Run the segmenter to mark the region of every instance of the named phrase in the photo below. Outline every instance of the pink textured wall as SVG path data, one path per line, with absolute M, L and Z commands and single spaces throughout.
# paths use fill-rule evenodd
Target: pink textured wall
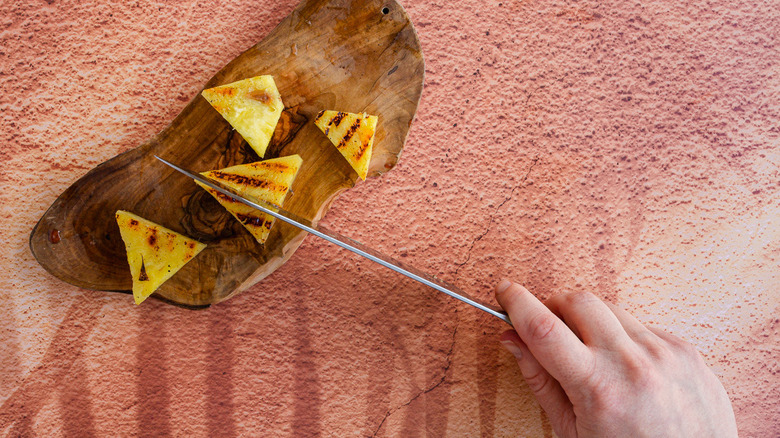
M 409 0 L 403 2 L 418 31 L 427 63 L 425 91 L 400 164 L 391 172 L 342 194 L 323 223 L 487 298 L 501 276 L 521 281 L 540 297 L 573 290 L 589 290 L 630 310 L 640 319 L 693 341 L 722 380 L 732 398 L 742 436 L 780 436 L 780 318 L 780 70 L 780 5 L 775 1 L 546 2 L 507 0 L 445 2 Z M 312 436 L 316 430 L 327 436 L 551 436 L 550 426 L 496 338 L 505 327 L 500 321 L 309 237 L 290 261 L 265 281 L 233 299 L 204 311 L 186 311 L 151 299 L 136 308 L 128 295 L 79 290 L 51 277 L 33 260 L 26 241 L 34 224 L 59 193 L 95 165 L 133 147 L 162 129 L 224 64 L 268 33 L 295 5 L 295 0 L 216 3 L 183 0 L 176 3 L 105 1 L 85 6 L 74 0 L 0 3 L 0 291 L 0 433 L 7 436 L 162 435 L 193 436 Z

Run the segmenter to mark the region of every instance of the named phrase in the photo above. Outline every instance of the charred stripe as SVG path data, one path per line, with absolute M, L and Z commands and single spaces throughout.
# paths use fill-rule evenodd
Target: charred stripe
M 241 205 L 246 205 L 242 202 L 237 200 L 229 196 L 215 190 L 210 189 L 209 191 L 213 196 L 217 197 L 220 202 Z
M 284 172 L 290 169 L 290 166 L 283 163 L 273 162 L 259 162 L 251 163 L 251 167 L 256 169 L 261 168 L 272 170 L 280 172 Z
M 358 163 L 367 150 L 370 142 L 370 139 L 365 139 L 361 144 L 361 145 L 357 150 L 353 156 L 354 160 Z
M 273 221 L 267 220 L 263 217 L 240 213 L 236 213 L 236 217 L 244 224 L 259 227 L 264 227 L 270 230 Z
M 217 197 L 220 201 L 225 202 L 231 203 L 242 204 L 241 202 L 236 200 L 229 196 L 215 190 L 211 189 L 209 191 L 213 196 Z
M 347 114 L 343 112 L 337 112 L 337 114 L 332 118 L 328 124 L 331 125 L 335 125 L 337 128 L 341 122 Z
M 236 94 L 236 90 L 234 88 L 230 87 L 217 87 L 219 88 L 214 88 L 210 90 L 207 90 L 215 94 L 226 96 L 230 97 L 235 95 Z
M 247 176 L 227 173 L 219 171 L 212 171 L 209 176 L 238 184 L 255 188 L 263 188 L 272 191 L 285 192 L 288 188 L 285 186 L 278 185 L 271 181 L 249 177 Z
M 342 149 L 357 130 L 360 126 L 362 120 L 358 117 L 349 128 L 337 146 L 338 149 Z
M 158 239 L 157 236 L 157 229 L 154 228 L 150 229 L 150 233 L 147 238 L 147 239 L 149 246 L 154 247 L 156 244 Z

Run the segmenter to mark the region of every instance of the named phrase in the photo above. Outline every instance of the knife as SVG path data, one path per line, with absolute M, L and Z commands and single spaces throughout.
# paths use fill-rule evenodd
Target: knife
M 511 325 L 512 324 L 506 312 L 497 306 L 486 303 L 469 295 L 458 288 L 448 283 L 408 265 L 402 263 L 389 256 L 368 247 L 352 239 L 313 223 L 309 220 L 298 216 L 285 210 L 278 206 L 259 199 L 251 200 L 218 182 L 186 170 L 155 155 L 158 160 L 185 175 L 233 199 L 316 236 L 341 247 L 399 273 L 495 316 Z

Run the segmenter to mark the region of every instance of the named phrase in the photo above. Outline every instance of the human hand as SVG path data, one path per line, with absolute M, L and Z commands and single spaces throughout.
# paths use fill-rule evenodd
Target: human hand
M 504 280 L 496 287 L 496 299 L 508 313 L 515 329 L 504 332 L 500 341 L 516 358 L 522 375 L 547 415 L 556 434 L 561 437 L 611 436 L 620 437 L 734 437 L 738 435 L 732 407 L 724 388 L 693 346 L 673 335 L 652 327 L 646 327 L 626 311 L 602 301 L 590 293 L 574 293 L 555 296 L 543 304 L 522 286 Z

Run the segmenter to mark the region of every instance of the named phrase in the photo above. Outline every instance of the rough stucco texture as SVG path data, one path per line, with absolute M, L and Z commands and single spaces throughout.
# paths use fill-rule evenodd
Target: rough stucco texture
M 402 159 L 394 170 L 342 194 L 323 223 L 491 300 L 491 287 L 502 277 L 516 279 L 542 298 L 569 291 L 588 290 L 633 312 L 639 319 L 691 340 L 720 377 L 732 399 L 742 436 L 778 436 L 780 388 L 780 223 L 780 5 L 775 1 L 544 2 L 508 0 L 444 2 L 409 0 L 403 2 L 419 33 L 426 60 L 425 90 Z M 73 0 L 7 1 L 0 4 L 0 249 L 2 305 L 0 320 L 0 434 L 8 436 L 165 435 L 188 436 L 422 436 L 552 436 L 551 427 L 496 338 L 506 327 L 502 322 L 310 237 L 287 264 L 261 283 L 233 299 L 204 311 L 187 311 L 153 300 L 136 307 L 128 295 L 79 290 L 49 276 L 33 259 L 26 243 L 30 230 L 55 197 L 89 169 L 161 131 L 222 65 L 262 38 L 295 6 L 295 0 L 217 3 L 183 0 L 176 3 L 104 1 L 86 6 Z

